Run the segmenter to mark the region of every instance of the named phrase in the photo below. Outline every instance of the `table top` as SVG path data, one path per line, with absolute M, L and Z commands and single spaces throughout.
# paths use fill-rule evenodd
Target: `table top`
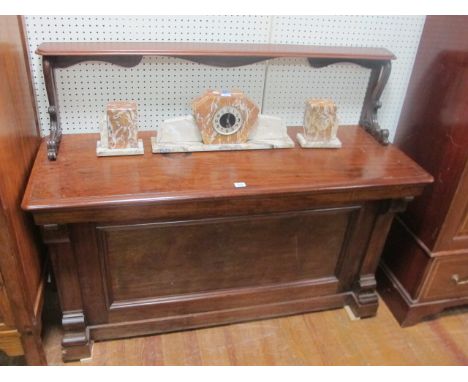
M 140 137 L 144 139 L 145 154 L 141 156 L 96 157 L 96 142 L 99 138 L 99 134 L 72 134 L 63 136 L 57 161 L 49 161 L 47 157 L 46 140 L 42 142 L 31 174 L 22 205 L 25 210 L 33 211 L 57 210 L 71 208 L 146 204 L 217 198 L 230 198 L 299 193 L 314 193 L 386 189 L 393 190 L 387 196 L 401 197 L 405 187 L 428 184 L 434 179 L 412 160 L 392 145 L 382 146 L 359 126 L 340 126 L 338 133 L 343 145 L 342 149 L 303 149 L 297 145 L 292 149 L 156 154 L 151 153 L 150 138 L 155 132 L 141 132 Z M 246 182 L 246 188 L 235 188 L 234 182 Z M 289 132 L 294 141 L 298 128 L 289 128 Z

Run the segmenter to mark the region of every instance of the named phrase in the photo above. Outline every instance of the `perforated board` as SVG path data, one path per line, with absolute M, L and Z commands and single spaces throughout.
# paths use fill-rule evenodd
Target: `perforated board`
M 63 133 L 98 132 L 100 121 L 107 101 L 119 99 L 133 99 L 138 102 L 140 129 L 153 130 L 165 119 L 190 113 L 190 101 L 205 89 L 241 89 L 262 107 L 264 113 L 281 116 L 289 126 L 302 123 L 305 99 L 312 97 L 328 97 L 337 101 L 340 122 L 344 124 L 358 123 L 369 71 L 352 65 L 341 64 L 320 69 L 312 69 L 303 59 L 279 59 L 238 68 L 214 68 L 173 58 L 145 57 L 138 67 L 127 69 L 104 63 L 92 62 L 57 71 L 57 78 Z M 40 57 L 33 53 L 40 43 L 48 41 L 186 41 L 307 44 L 387 47 L 397 56 L 389 82 L 382 98 L 383 106 L 379 114 L 382 127 L 390 129 L 393 134 L 401 109 L 424 21 L 424 16 L 336 16 L 332 17 L 316 16 L 119 16 L 26 16 L 26 24 L 34 83 L 42 135 L 48 135 L 47 101 Z

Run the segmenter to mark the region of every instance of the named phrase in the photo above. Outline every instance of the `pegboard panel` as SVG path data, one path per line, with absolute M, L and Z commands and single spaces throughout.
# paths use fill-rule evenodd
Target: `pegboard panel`
M 394 136 L 425 20 L 425 16 L 275 16 L 272 20 L 271 43 L 343 46 L 384 47 L 396 54 L 397 59 L 392 62 L 392 72 L 381 99 L 383 105 L 378 114 L 381 127 L 390 130 L 390 139 Z M 273 113 L 287 120 L 289 124 L 303 124 L 304 100 L 313 97 L 324 97 L 333 99 L 337 104 L 340 124 L 354 124 L 358 122 L 370 70 L 349 64 L 341 64 L 319 69 L 310 68 L 305 60 L 271 61 L 268 67 L 263 107 L 266 114 Z
M 139 126 L 142 130 L 155 129 L 163 119 L 190 113 L 190 101 L 207 88 L 220 89 L 240 89 L 261 106 L 264 87 L 266 62 L 239 68 L 215 68 L 171 58 L 159 57 L 144 57 L 142 63 L 132 69 L 122 68 L 109 64 L 96 62 L 80 64 L 67 69 L 56 70 L 61 122 L 64 133 L 99 132 L 99 123 L 108 100 L 133 99 L 138 102 Z M 43 78 L 41 57 L 35 54 L 36 47 L 42 42 L 63 41 L 182 41 L 248 43 L 267 43 L 269 38 L 271 17 L 267 16 L 128 16 L 25 16 L 34 85 L 42 135 L 47 135 L 49 130 L 48 102 Z

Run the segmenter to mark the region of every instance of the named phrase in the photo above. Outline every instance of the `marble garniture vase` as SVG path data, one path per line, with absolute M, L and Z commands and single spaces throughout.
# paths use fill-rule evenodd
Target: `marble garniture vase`
M 134 101 L 116 101 L 108 103 L 106 112 L 107 118 L 107 131 L 102 133 L 107 134 L 108 142 L 108 148 L 113 149 L 136 148 L 138 146 L 137 110 L 137 103 Z M 101 143 L 103 140 L 101 136 Z
M 297 137 L 300 144 L 303 148 L 337 148 L 341 147 L 341 143 L 337 137 L 338 123 L 337 112 L 337 108 L 335 104 L 332 100 L 324 99 L 310 99 L 306 101 L 306 105 L 304 117 L 304 130 L 303 134 L 299 133 Z
M 143 154 L 143 143 L 138 138 L 137 103 L 134 101 L 113 101 L 108 103 L 106 110 L 106 119 L 101 128 L 100 134 L 101 138 L 97 146 L 97 156 L 126 155 L 136 155 Z

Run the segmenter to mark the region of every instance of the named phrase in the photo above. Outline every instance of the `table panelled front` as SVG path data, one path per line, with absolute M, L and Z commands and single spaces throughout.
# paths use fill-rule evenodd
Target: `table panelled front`
M 95 135 L 65 136 L 57 162 L 44 161 L 45 145 L 40 149 L 23 204 L 24 208 L 31 211 L 40 226 L 54 266 L 63 315 L 64 336 L 63 340 L 64 360 L 88 357 L 91 341 L 184 329 L 340 307 L 350 305 L 356 315 L 366 317 L 374 315 L 378 305 L 374 275 L 382 247 L 395 211 L 401 210 L 410 198 L 419 193 L 432 178 L 392 146 L 382 147 L 358 127 L 340 128 L 343 150 L 307 150 L 299 149 L 236 153 L 213 153 L 154 155 L 148 153 L 140 158 L 95 158 L 92 150 Z M 232 180 L 246 181 L 248 187 L 239 190 L 232 187 Z

